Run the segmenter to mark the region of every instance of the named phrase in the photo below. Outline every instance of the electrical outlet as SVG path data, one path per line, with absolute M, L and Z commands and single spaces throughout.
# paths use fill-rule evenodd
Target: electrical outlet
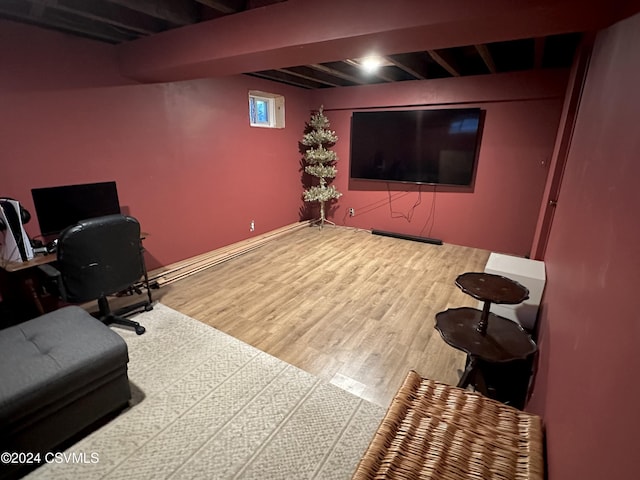
M 355 212 L 354 208 L 349 208 L 349 216 L 351 217 L 355 216 Z
M 255 229 L 255 221 L 253 220 L 251 220 L 250 225 L 250 232 L 253 232 Z

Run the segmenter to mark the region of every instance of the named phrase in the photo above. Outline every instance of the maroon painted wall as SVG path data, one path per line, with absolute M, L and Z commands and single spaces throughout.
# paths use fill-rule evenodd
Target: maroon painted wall
M 547 281 L 540 321 L 540 366 L 528 409 L 544 416 L 547 433 L 549 479 L 554 480 L 574 478 L 588 480 L 637 478 L 640 385 L 635 378 L 639 355 L 640 325 L 636 301 L 640 279 L 640 224 L 639 153 L 640 71 L 640 14 L 598 33 L 587 77 L 546 253 Z
M 353 87 L 318 91 L 313 98 L 317 106 L 322 103 L 339 140 L 334 149 L 340 157 L 335 185 L 343 194 L 333 211 L 333 220 L 341 225 L 443 239 L 447 243 L 457 244 L 524 256 L 530 254 L 541 198 L 544 188 L 561 110 L 568 71 L 539 71 L 534 72 L 410 82 L 362 87 Z M 480 107 L 486 114 L 474 188 L 432 187 L 349 179 L 349 146 L 351 113 L 355 110 L 376 107 L 407 108 L 443 108 Z M 355 208 L 355 217 L 348 216 L 349 208 Z
M 36 28 L 29 28 L 24 25 L 0 19 L 0 57 L 2 64 L 0 71 L 0 93 L 3 97 L 12 95 L 16 91 L 32 91 L 103 87 L 108 86 L 136 83 L 122 76 L 114 66 L 117 59 L 116 51 L 112 45 L 94 41 L 84 41 L 76 37 Z
M 18 198 L 32 211 L 30 188 L 116 179 L 121 202 L 127 212 L 139 218 L 145 231 L 152 233 L 146 243 L 151 268 L 177 261 L 297 221 L 302 207 L 298 144 L 310 107 L 324 103 L 340 139 L 336 149 L 341 158 L 336 186 L 344 193 L 332 218 L 340 224 L 441 238 L 446 242 L 523 255 L 529 254 L 539 205 L 561 107 L 567 71 L 512 74 L 325 90 L 314 93 L 244 76 L 154 84 L 133 84 L 119 75 L 112 47 L 4 21 L 0 25 L 3 40 L 0 60 L 11 67 L 0 72 L 1 97 L 7 114 L 0 119 L 4 165 L 0 188 L 1 194 Z M 407 105 L 437 106 L 450 103 L 484 108 L 487 112 L 475 189 L 471 192 L 441 189 L 434 193 L 431 187 L 390 187 L 370 182 L 349 183 L 348 174 L 350 110 L 356 107 Z M 248 89 L 258 89 L 286 95 L 287 128 L 280 130 L 249 128 L 246 109 Z M 39 234 L 35 219 L 26 229 L 32 235 Z M 346 214 L 349 207 L 356 208 L 356 216 L 350 219 Z M 249 221 L 256 220 L 256 232 L 249 233 Z
M 115 180 L 124 210 L 140 219 L 143 229 L 151 234 L 145 243 L 149 256 L 149 268 L 164 265 L 298 221 L 301 198 L 298 145 L 309 110 L 304 91 L 245 76 L 148 85 L 133 85 L 119 77 L 112 50 L 97 42 L 87 41 L 36 28 L 1 21 L 2 49 L 0 53 L 0 102 L 3 114 L 0 120 L 0 148 L 2 152 L 0 195 L 16 197 L 33 213 L 30 188 Z M 249 128 L 247 95 L 251 88 L 285 95 L 287 128 L 283 129 Z M 36 219 L 26 226 L 31 236 L 39 233 Z M 249 233 L 250 220 L 255 220 L 256 231 Z

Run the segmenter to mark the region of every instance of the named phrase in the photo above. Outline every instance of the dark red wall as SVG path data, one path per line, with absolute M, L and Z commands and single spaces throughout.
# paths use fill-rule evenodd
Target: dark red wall
M 30 189 L 36 187 L 116 180 L 122 206 L 140 220 L 143 229 L 151 234 L 146 243 L 151 268 L 177 261 L 298 221 L 301 198 L 298 145 L 309 110 L 304 91 L 244 76 L 150 85 L 133 85 L 119 78 L 110 50 L 100 43 L 83 40 L 40 29 L 1 22 L 2 48 L 0 52 L 0 102 L 3 114 L 0 120 L 2 163 L 0 194 L 15 197 L 33 212 Z M 248 116 L 248 92 L 251 88 L 286 95 L 286 129 L 250 128 Z M 39 233 L 36 219 L 26 226 L 31 236 Z M 250 220 L 255 220 L 256 232 L 249 233 Z
M 519 255 L 529 255 L 557 129 L 567 77 L 567 71 L 539 71 L 532 73 L 521 73 L 398 83 L 394 84 L 322 90 L 315 93 L 316 105 L 322 104 L 339 139 L 334 149 L 340 157 L 335 185 L 343 194 L 333 211 L 333 219 L 337 224 L 441 239 L 446 242 Z M 355 110 L 376 107 L 404 108 L 408 106 L 426 108 L 481 107 L 486 113 L 474 188 L 433 187 L 354 180 L 349 179 L 349 146 L 351 113 Z M 349 208 L 355 208 L 355 217 L 348 216 Z
M 565 72 L 545 72 L 339 89 L 311 93 L 243 76 L 139 86 L 120 76 L 112 47 L 0 20 L 0 194 L 18 198 L 32 211 L 30 188 L 116 179 L 122 204 L 152 234 L 146 243 L 154 266 L 166 264 L 249 237 L 249 220 L 256 220 L 256 234 L 297 221 L 301 195 L 298 144 L 310 108 L 324 104 L 340 140 L 335 148 L 341 157 L 336 185 L 344 193 L 333 218 L 340 224 L 440 237 L 448 242 L 525 255 L 530 247 L 545 177 L 564 94 Z M 639 387 L 634 377 L 640 333 L 635 304 L 639 262 L 638 126 L 640 66 L 636 45 L 640 44 L 640 17 L 636 16 L 599 34 L 581 106 L 546 256 L 548 280 L 540 323 L 540 367 L 529 408 L 545 416 L 550 479 L 635 478 Z M 476 184 L 472 193 L 428 189 L 395 190 L 348 182 L 349 115 L 353 109 L 375 106 L 422 105 L 434 107 L 449 103 L 486 108 L 487 116 Z M 246 109 L 248 89 L 266 90 L 286 96 L 287 128 L 279 131 L 249 128 Z M 33 235 L 38 233 L 35 219 L 26 229 Z M 346 216 L 349 207 L 356 208 L 356 217 Z
M 103 87 L 114 85 L 131 84 L 135 82 L 122 76 L 115 67 L 116 51 L 112 45 L 94 41 L 84 41 L 72 36 L 64 35 L 41 29 L 29 28 L 24 25 L 0 19 L 0 57 L 2 64 L 0 71 L 0 95 L 5 96 L 11 95 L 16 91 L 32 91 Z
M 341 141 L 336 147 L 341 159 L 337 184 L 344 194 L 333 217 L 340 224 L 437 237 L 447 242 L 524 255 L 529 253 L 549 158 L 560 110 L 567 72 L 505 75 L 326 90 L 314 93 L 244 76 L 153 84 L 134 84 L 120 76 L 111 46 L 5 21 L 0 24 L 3 40 L 0 60 L 9 67 L 0 71 L 1 96 L 5 114 L 0 121 L 4 165 L 0 188 L 1 194 L 18 198 L 32 211 L 30 188 L 111 180 L 117 181 L 121 203 L 151 235 L 146 243 L 152 268 L 193 256 L 299 220 L 302 190 L 298 144 L 311 107 L 324 103 Z M 472 193 L 440 190 L 434 196 L 432 188 L 422 187 L 420 196 L 412 186 L 407 194 L 395 190 L 390 193 L 381 184 L 348 184 L 350 109 L 355 107 L 407 105 L 436 105 L 450 103 L 483 107 L 487 113 L 476 184 Z M 247 93 L 250 88 L 286 95 L 286 128 L 281 131 L 248 127 Z M 31 236 L 39 233 L 36 220 L 26 227 Z M 356 218 L 344 216 L 349 207 L 356 208 Z M 256 221 L 256 232 L 249 233 L 250 220 Z
M 640 324 L 636 302 L 640 280 L 640 188 L 639 136 L 640 86 L 640 14 L 598 33 L 583 93 L 546 254 L 547 282 L 540 321 L 540 365 L 529 409 L 544 416 L 546 426 L 549 478 L 555 480 L 574 478 L 588 480 L 637 478 L 640 383 L 635 378 L 639 357 Z

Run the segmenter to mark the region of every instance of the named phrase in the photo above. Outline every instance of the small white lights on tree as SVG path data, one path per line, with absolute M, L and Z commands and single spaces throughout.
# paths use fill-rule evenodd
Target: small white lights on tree
M 304 200 L 308 202 L 320 202 L 320 217 L 317 221 L 322 229 L 325 223 L 334 223 L 326 220 L 325 203 L 333 201 L 343 195 L 332 185 L 328 185 L 338 173 L 334 163 L 338 160 L 336 153 L 328 148 L 335 144 L 338 139 L 334 131 L 329 130 L 330 123 L 323 112 L 322 105 L 318 112 L 312 115 L 301 143 L 309 148 L 304 152 L 304 159 L 306 163 L 305 172 L 318 179 L 318 184 L 311 186 L 303 192 Z

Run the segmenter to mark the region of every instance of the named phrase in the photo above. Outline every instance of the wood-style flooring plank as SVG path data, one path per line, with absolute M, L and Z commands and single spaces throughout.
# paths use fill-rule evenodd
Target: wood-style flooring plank
M 440 246 L 374 235 L 367 231 L 336 227 L 309 227 L 284 235 L 246 254 L 165 286 L 154 292 L 154 297 L 166 305 L 223 331 L 270 354 L 378 404 L 387 406 L 409 369 L 413 369 L 424 376 L 452 384 L 456 383 L 464 367 L 465 355 L 446 345 L 434 327 L 436 313 L 450 307 L 476 306 L 476 302 L 457 288 L 453 282 L 459 274 L 469 271 L 483 271 L 489 255 L 488 251 L 447 244 Z

